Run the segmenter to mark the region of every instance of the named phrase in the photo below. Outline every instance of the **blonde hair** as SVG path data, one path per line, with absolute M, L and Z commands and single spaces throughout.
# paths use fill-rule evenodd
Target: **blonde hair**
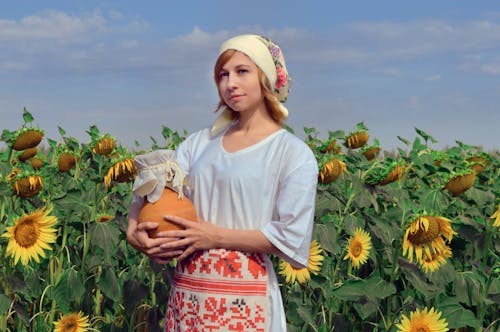
M 267 110 L 271 118 L 279 124 L 283 124 L 285 117 L 280 110 L 280 102 L 269 80 L 261 68 L 257 66 L 258 72 L 258 76 L 263 95 L 264 95 L 264 102 Z M 232 110 L 230 108 L 224 101 L 219 89 L 220 78 L 219 75 L 223 67 L 237 51 L 230 49 L 222 53 L 217 60 L 214 67 L 214 80 L 216 84 L 219 96 L 219 102 L 215 111 L 216 112 L 227 107 L 229 109 L 233 119 L 237 118 L 239 113 Z

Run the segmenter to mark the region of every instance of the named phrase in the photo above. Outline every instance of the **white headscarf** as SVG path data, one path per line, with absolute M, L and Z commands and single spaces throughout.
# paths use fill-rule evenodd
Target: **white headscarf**
M 285 119 L 288 115 L 288 111 L 283 104 L 287 99 L 291 81 L 287 71 L 285 61 L 282 52 L 278 45 L 268 38 L 258 35 L 247 34 L 234 37 L 224 42 L 221 46 L 219 52 L 219 56 L 227 50 L 235 50 L 245 54 L 262 70 L 270 82 L 280 102 L 280 110 Z M 230 110 L 225 108 L 214 123 L 211 129 L 212 136 L 216 136 L 230 126 L 233 120 Z

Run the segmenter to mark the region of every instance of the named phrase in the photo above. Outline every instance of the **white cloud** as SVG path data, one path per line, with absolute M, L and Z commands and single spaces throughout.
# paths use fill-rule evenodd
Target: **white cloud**
M 483 64 L 481 67 L 481 71 L 484 73 L 492 75 L 500 75 L 500 61 L 497 60 L 496 62 L 492 63 Z
M 102 30 L 107 22 L 98 10 L 89 15 L 77 16 L 72 16 L 62 12 L 56 11 L 46 11 L 45 13 L 37 15 L 27 16 L 17 21 L 11 20 L 0 20 L 0 41 L 17 41 L 15 42 L 30 40 L 50 39 L 62 41 L 71 41 L 73 38 L 81 36 L 93 30 Z
M 441 80 L 441 75 L 437 74 L 436 75 L 432 75 L 425 78 L 424 80 L 429 81 L 437 81 Z
M 120 47 L 125 49 L 136 48 L 139 46 L 139 42 L 136 40 L 124 40 L 118 43 Z
M 374 71 L 375 73 L 390 77 L 401 77 L 401 70 L 398 68 L 388 67 L 384 67 L 382 68 L 376 68 Z
M 442 20 L 421 20 L 410 22 L 359 22 L 319 33 L 295 30 L 297 36 L 292 39 L 285 39 L 288 47 L 293 50 L 293 56 L 296 60 L 314 63 L 333 64 L 348 64 L 360 66 L 370 66 L 397 62 L 398 63 L 413 61 L 427 57 L 436 57 L 446 54 L 452 57 L 456 54 L 476 52 L 499 51 L 500 39 L 500 24 L 490 21 L 465 21 L 458 23 L 452 23 Z
M 463 92 L 459 91 L 450 92 L 437 96 L 432 100 L 432 104 L 436 107 L 443 116 L 451 116 L 471 114 L 477 112 L 477 108 L 481 103 L 476 99 L 478 99 L 477 95 L 472 97 Z
M 1 70 L 12 71 L 24 71 L 30 68 L 31 67 L 27 64 L 22 62 L 11 61 L 7 61 L 5 62 L 0 62 L 0 68 Z
M 169 76 L 179 70 L 184 71 L 203 67 L 205 71 L 211 66 L 221 42 L 231 36 L 241 33 L 255 32 L 265 34 L 278 41 L 284 50 L 288 62 L 319 66 L 344 65 L 370 69 L 388 76 L 400 76 L 397 64 L 411 62 L 427 57 L 437 57 L 445 54 L 453 57 L 464 52 L 476 54 L 497 52 L 500 44 L 500 25 L 492 21 L 468 21 L 460 23 L 452 23 L 442 20 L 425 20 L 409 22 L 359 22 L 339 27 L 334 30 L 326 29 L 320 33 L 294 28 L 273 29 L 265 30 L 258 26 L 243 26 L 230 30 L 206 31 L 195 25 L 190 32 L 172 38 L 147 41 L 140 35 L 149 28 L 149 22 L 135 18 L 131 19 L 118 12 L 111 11 L 105 15 L 97 10 L 91 13 L 71 15 L 58 11 L 48 11 L 16 20 L 0 20 L 0 41 L 6 41 L 0 60 L 3 69 L 13 71 L 29 68 L 44 75 L 49 71 L 62 73 L 76 70 L 80 73 L 107 72 L 144 75 Z M 469 59 L 458 67 L 462 70 L 475 70 L 486 74 L 499 75 L 499 61 L 475 62 Z M 441 78 L 434 74 L 427 80 L 436 80 Z M 24 66 L 11 66 L 15 62 Z
M 479 55 L 475 54 L 475 55 L 466 56 L 464 61 L 459 65 L 457 67 L 459 70 L 469 72 L 478 72 L 490 75 L 500 75 L 500 57 L 491 57 L 487 55 Z
M 121 12 L 117 11 L 110 11 L 109 14 L 110 19 L 114 20 L 118 20 L 123 18 L 123 14 Z

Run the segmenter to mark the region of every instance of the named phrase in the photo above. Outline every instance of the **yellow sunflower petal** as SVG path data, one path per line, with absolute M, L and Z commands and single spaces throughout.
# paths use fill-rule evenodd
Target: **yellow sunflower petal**
M 422 310 L 416 309 L 417 310 L 411 313 L 409 318 L 403 314 L 400 324 L 396 324 L 397 332 L 411 332 L 422 331 L 443 332 L 448 331 L 448 324 L 445 318 L 441 318 L 441 313 L 433 308 L 432 307 L 429 311 L 426 307 Z
M 54 328 L 54 332 L 84 332 L 89 331 L 90 324 L 89 321 L 89 317 L 84 315 L 81 311 L 77 313 L 71 313 L 60 317 L 59 321 L 54 322 L 55 327 Z
M 293 266 L 289 263 L 285 261 L 281 260 L 279 266 L 280 269 L 279 274 L 285 276 L 285 281 L 290 284 L 295 282 L 296 280 L 302 284 L 306 283 L 307 281 L 311 279 L 311 273 L 317 275 L 321 268 L 324 257 L 322 254 L 323 250 L 322 249 L 317 241 L 312 241 L 310 247 L 310 253 L 307 268 L 297 268 Z
M 369 257 L 369 254 L 372 247 L 370 234 L 366 231 L 365 231 L 360 228 L 356 228 L 353 236 L 351 236 L 348 242 L 346 250 L 347 252 L 346 257 L 345 255 L 343 260 L 350 259 L 351 263 L 354 268 L 358 268 L 362 265 L 366 263 Z
M 57 237 L 53 228 L 57 221 L 55 217 L 48 215 L 51 209 L 40 209 L 28 215 L 24 215 L 14 221 L 14 226 L 8 227 L 2 237 L 7 237 L 9 240 L 6 250 L 6 255 L 11 256 L 14 260 L 14 265 L 21 261 L 22 265 L 26 265 L 33 260 L 39 264 L 41 258 L 46 258 L 45 250 L 51 250 L 50 244 L 54 243 Z

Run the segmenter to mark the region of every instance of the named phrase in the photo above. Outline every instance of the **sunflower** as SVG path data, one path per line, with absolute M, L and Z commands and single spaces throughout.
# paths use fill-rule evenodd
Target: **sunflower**
M 499 204 L 496 211 L 491 217 L 491 219 L 495 219 L 493 226 L 500 227 L 500 202 Z
M 89 317 L 84 315 L 81 311 L 77 313 L 72 313 L 61 316 L 57 322 L 54 322 L 55 327 L 53 332 L 83 332 L 88 331 L 90 326 L 89 321 Z
M 116 144 L 116 141 L 111 137 L 106 135 L 106 136 L 101 137 L 95 144 L 93 148 L 93 152 L 100 155 L 106 156 L 110 154 L 115 148 Z
M 20 173 L 21 175 L 21 170 L 19 168 L 15 168 L 7 175 L 6 180 L 9 182 L 11 182 L 16 179 L 16 178 Z
M 368 170 L 365 176 L 365 183 L 372 185 L 378 185 L 382 186 L 399 180 L 403 176 L 405 169 L 404 165 L 406 165 L 402 159 L 395 160 L 387 159 L 381 162 L 375 162 L 374 166 Z
M 96 222 L 101 223 L 105 223 L 109 221 L 114 219 L 116 217 L 114 216 L 109 214 L 101 213 L 102 214 L 98 214 L 95 220 Z
M 33 157 L 37 154 L 38 150 L 37 147 L 34 147 L 23 150 L 22 152 L 18 157 L 19 160 L 22 161 L 26 161 Z
M 33 157 L 30 162 L 31 166 L 34 170 L 38 170 L 42 168 L 43 164 L 43 160 L 39 158 L 35 157 Z
M 38 128 L 32 128 L 24 127 L 16 132 L 14 141 L 12 147 L 15 151 L 20 151 L 35 147 L 40 143 L 44 135 L 44 132 Z
M 485 157 L 488 155 L 483 156 L 481 155 L 477 155 L 467 158 L 467 162 L 469 162 L 471 166 L 470 167 L 477 173 L 475 174 L 480 174 L 486 167 L 488 164 L 488 159 Z
M 341 160 L 337 158 L 333 158 L 324 164 L 320 171 L 318 176 L 318 180 L 323 184 L 328 184 L 336 180 L 340 176 L 347 172 L 347 168 L 345 163 Z
M 448 331 L 448 324 L 445 318 L 441 318 L 441 313 L 433 308 L 432 307 L 429 311 L 426 306 L 423 310 L 417 309 L 410 314 L 410 318 L 404 315 L 402 315 L 401 323 L 395 325 L 398 329 L 397 332 L 415 332 L 419 331 L 436 332 L 443 332 Z
M 424 251 L 422 260 L 420 263 L 421 268 L 423 269 L 425 273 L 434 272 L 438 270 L 442 265 L 446 264 L 446 258 L 452 257 L 452 252 L 450 248 L 445 245 L 444 250 L 428 254 L 428 253 Z
M 34 174 L 23 174 L 25 175 L 20 175 L 12 181 L 12 187 L 14 191 L 17 196 L 26 198 L 31 197 L 35 195 L 43 189 L 44 183 L 43 179 L 41 176 Z
M 475 170 L 467 169 L 466 170 L 462 170 L 455 173 L 450 176 L 445 185 L 444 188 L 450 192 L 455 196 L 459 196 L 473 186 L 476 176 Z
M 370 147 L 370 148 L 363 151 L 362 153 L 367 159 L 368 160 L 372 160 L 376 158 L 380 151 L 380 147 L 379 147 L 373 146 L 375 147 Z
M 294 283 L 297 280 L 300 284 L 304 284 L 311 279 L 310 273 L 317 275 L 321 268 L 323 259 L 324 261 L 323 251 L 319 243 L 315 240 L 311 242 L 310 249 L 309 259 L 307 268 L 297 268 L 293 267 L 290 263 L 281 260 L 280 265 L 280 269 L 279 274 L 280 274 L 286 277 L 286 282 L 290 284 Z
M 130 157 L 125 157 L 120 159 L 116 162 L 109 168 L 107 173 L 104 178 L 104 182 L 107 188 L 110 186 L 112 180 L 119 182 L 127 182 L 135 177 L 137 173 L 137 169 L 134 163 L 134 159 Z
M 7 231 L 1 236 L 9 239 L 5 255 L 14 257 L 15 265 L 20 260 L 23 265 L 27 265 L 33 258 L 38 264 L 40 261 L 40 257 L 44 258 L 45 254 L 44 250 L 51 250 L 50 244 L 55 242 L 57 237 L 57 229 L 53 228 L 57 222 L 57 218 L 53 216 L 48 216 L 52 209 L 39 209 L 28 215 L 24 215 L 15 221 L 13 226 L 7 227 Z
M 331 139 L 327 141 L 323 143 L 324 144 L 320 147 L 320 151 L 323 153 L 327 153 L 329 152 L 335 154 L 340 154 L 341 152 L 341 148 L 337 143 L 335 139 Z
M 360 228 L 356 228 L 353 236 L 351 236 L 348 242 L 347 249 L 347 254 L 344 256 L 344 260 L 350 259 L 353 267 L 358 268 L 362 265 L 367 262 L 371 248 L 372 248 L 371 237 L 369 233 L 365 231 Z
M 419 216 L 410 224 L 406 230 L 404 237 L 403 250 L 403 255 L 406 255 L 411 263 L 413 260 L 414 253 L 417 261 L 417 262 L 422 263 L 424 255 L 425 254 L 427 258 L 432 256 L 432 254 L 444 253 L 448 248 L 445 243 L 443 237 L 450 241 L 455 233 L 451 227 L 451 220 L 440 216 Z
M 58 160 L 58 168 L 60 172 L 66 172 L 73 168 L 76 165 L 77 161 L 77 156 L 72 152 L 68 151 L 64 151 L 59 155 Z
M 355 130 L 347 135 L 345 138 L 345 146 L 349 149 L 356 149 L 365 146 L 368 141 L 369 137 L 368 130 L 365 126 L 363 122 L 359 122 L 361 123 L 358 123 Z

